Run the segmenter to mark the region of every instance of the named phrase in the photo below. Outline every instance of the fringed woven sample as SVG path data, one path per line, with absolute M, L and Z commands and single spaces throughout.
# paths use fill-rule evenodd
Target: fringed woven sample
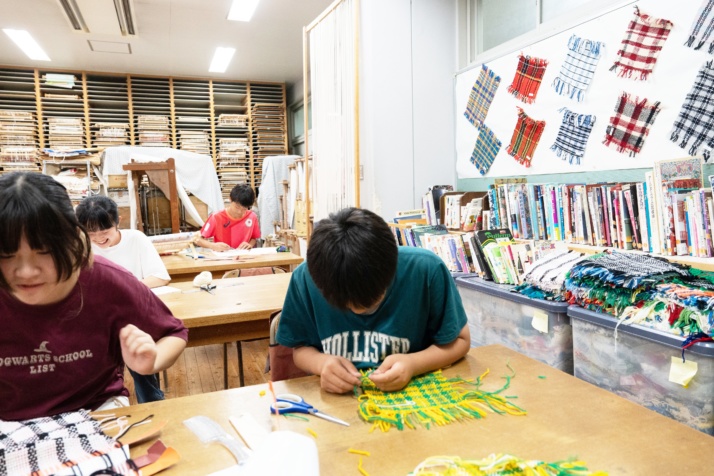
M 622 153 L 628 153 L 630 157 L 634 157 L 641 151 L 646 137 L 649 133 L 649 129 L 653 124 L 661 109 L 659 101 L 652 103 L 645 98 L 641 99 L 637 98 L 633 100 L 628 93 L 624 92 L 618 97 L 615 108 L 615 115 L 610 118 L 610 123 L 606 129 L 604 144 Z
M 535 100 L 540 86 L 548 63 L 548 60 L 527 56 L 521 55 L 519 57 L 517 69 L 512 83 L 508 88 L 508 92 L 512 94 L 517 98 L 525 103 L 532 104 Z
M 700 50 L 709 39 L 714 29 L 714 0 L 704 0 L 699 10 L 685 46 L 692 47 L 696 50 Z M 708 46 L 708 51 L 710 54 L 714 53 L 714 41 Z
M 430 457 L 420 463 L 410 474 L 414 476 L 513 476 L 608 476 L 603 472 L 589 472 L 585 462 L 573 459 L 548 463 L 543 461 L 533 460 L 524 460 L 508 454 L 492 454 L 482 459 L 463 459 L 457 456 L 436 456 Z
M 584 153 L 596 119 L 595 115 L 578 114 L 565 108 L 559 109 L 563 114 L 563 119 L 557 136 L 551 150 L 555 151 L 556 155 L 564 160 L 568 160 L 570 164 L 574 163 L 579 165 Z
M 115 441 L 102 432 L 98 422 L 92 419 L 86 410 L 81 410 L 52 416 L 23 421 L 0 421 L 0 474 L 90 474 L 110 469 L 121 474 L 136 474 L 129 459 L 128 448 Z
M 394 392 L 384 392 L 378 389 L 364 373 L 362 380 L 362 388 L 364 392 L 359 398 L 359 414 L 364 421 L 373 423 L 371 431 L 377 428 L 385 432 L 394 427 L 400 430 L 422 426 L 429 429 L 432 424 L 442 426 L 463 420 L 484 418 L 489 411 L 502 414 L 525 415 L 525 411 L 510 402 L 499 394 L 510 386 L 510 376 L 505 376 L 507 382 L 501 389 L 491 392 L 478 390 L 489 370 L 475 380 L 458 378 L 445 379 L 440 370 L 414 378 L 404 389 Z
M 635 7 L 634 16 L 628 26 L 620 48 L 617 52 L 617 58 L 610 70 L 617 72 L 618 76 L 631 78 L 637 80 L 647 80 L 653 69 L 659 53 L 673 26 L 671 21 L 664 19 L 657 19 L 645 14 L 641 14 L 639 8 Z
M 552 83 L 555 90 L 559 95 L 567 96 L 580 102 L 584 99 L 585 93 L 591 82 L 601 55 L 601 49 L 605 46 L 602 42 L 585 39 L 573 34 L 568 42 L 568 52 L 566 58 L 563 63 L 559 74 Z
M 498 76 L 484 64 L 477 79 L 473 85 L 464 115 L 475 127 L 481 127 L 486 119 L 489 109 L 500 83 L 500 76 Z
M 564 286 L 566 277 L 571 268 L 587 257 L 584 254 L 569 250 L 551 253 L 533 263 L 531 268 L 523 277 L 524 283 L 514 289 L 520 293 L 530 297 L 555 301 L 564 301 Z
M 531 118 L 520 108 L 518 108 L 518 117 L 511 141 L 507 149 L 508 153 L 516 159 L 521 164 L 530 167 L 534 152 L 540 139 L 546 123 L 542 121 L 535 120 Z
M 710 158 L 714 144 L 714 61 L 710 60 L 704 64 L 699 71 L 692 87 L 686 97 L 672 130 L 670 140 L 678 144 L 681 148 L 685 148 L 690 140 L 693 140 L 687 154 L 694 156 L 700 152 L 706 162 Z
M 477 169 L 482 176 L 486 174 L 489 170 L 501 148 L 502 143 L 495 135 L 492 130 L 485 125 L 481 125 L 479 132 L 471 157 L 471 162 Z

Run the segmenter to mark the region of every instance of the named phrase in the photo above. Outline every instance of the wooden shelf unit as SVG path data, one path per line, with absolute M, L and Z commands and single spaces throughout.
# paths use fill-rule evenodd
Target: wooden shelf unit
M 40 167 L 38 160 L 32 150 L 40 147 L 41 142 L 37 119 L 42 115 L 38 113 L 35 83 L 35 71 L 18 69 L 1 69 L 0 74 L 0 171 L 25 170 L 33 170 L 38 171 Z

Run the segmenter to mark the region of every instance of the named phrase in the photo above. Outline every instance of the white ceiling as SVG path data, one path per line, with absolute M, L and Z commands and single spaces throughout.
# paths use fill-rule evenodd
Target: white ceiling
M 247 23 L 225 20 L 232 0 L 134 0 L 137 36 L 123 36 L 114 32 L 117 19 L 105 14 L 101 19 L 104 24 L 89 33 L 74 32 L 57 0 L 0 0 L 0 28 L 24 29 L 29 31 L 51 58 L 51 62 L 33 61 L 26 57 L 4 33 L 0 32 L 0 65 L 107 72 L 119 72 L 168 76 L 191 76 L 246 80 L 285 82 L 291 85 L 302 78 L 302 29 L 331 4 L 333 0 L 261 0 L 251 21 Z M 216 46 L 234 47 L 236 52 L 227 71 L 221 74 L 207 72 Z M 125 42 L 130 44 L 131 54 L 92 51 L 88 39 L 97 46 L 117 51 L 126 51 Z M 113 12 L 113 0 L 89 0 L 101 4 Z M 91 13 L 82 13 L 90 26 Z M 76 1 L 82 7 L 88 0 Z

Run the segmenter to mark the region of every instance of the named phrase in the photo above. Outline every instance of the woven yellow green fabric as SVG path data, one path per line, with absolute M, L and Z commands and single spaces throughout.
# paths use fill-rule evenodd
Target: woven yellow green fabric
M 589 471 L 584 462 L 575 459 L 555 462 L 546 462 L 534 460 L 524 460 L 508 454 L 492 454 L 484 459 L 462 459 L 457 456 L 436 456 L 428 458 L 419 464 L 410 475 L 415 476 L 531 476 L 608 476 L 605 472 L 597 471 L 593 472 Z
M 478 389 L 489 370 L 476 379 L 445 378 L 440 370 L 414 378 L 404 390 L 393 392 L 384 392 L 378 389 L 368 377 L 368 373 L 363 373 L 362 384 L 363 393 L 359 398 L 359 414 L 362 419 L 373 424 L 371 431 L 378 428 L 385 432 L 393 426 L 402 431 L 405 427 L 414 429 L 419 425 L 428 428 L 433 424 L 440 426 L 467 419 L 486 417 L 488 411 L 504 414 L 525 415 L 525 411 L 507 400 L 499 394 L 509 387 L 511 376 L 505 376 L 506 384 L 500 389 L 493 392 L 486 392 Z

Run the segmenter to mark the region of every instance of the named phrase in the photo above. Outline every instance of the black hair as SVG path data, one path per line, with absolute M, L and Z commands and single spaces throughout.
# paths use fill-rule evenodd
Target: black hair
M 239 203 L 242 207 L 249 209 L 252 207 L 255 201 L 255 194 L 252 188 L 247 184 L 237 184 L 230 192 L 230 198 L 231 202 Z
M 310 239 L 307 254 L 307 266 L 314 282 L 328 302 L 339 309 L 345 310 L 352 306 L 367 308 L 371 307 L 383 296 L 396 274 L 398 254 L 398 249 L 394 236 L 385 221 L 376 214 L 366 209 L 346 208 L 318 222 Z
M 0 176 L 0 255 L 12 255 L 16 253 L 24 236 L 32 250 L 41 250 L 49 252 L 53 259 L 59 282 L 67 279 L 77 270 L 89 264 L 91 253 L 90 241 L 86 231 L 79 223 L 76 217 L 66 188 L 50 176 L 35 172 L 14 172 Z M 5 277 L 0 272 L 0 287 L 9 291 L 9 286 Z
M 85 198 L 75 209 L 75 213 L 80 224 L 86 228 L 88 232 L 94 232 L 101 231 L 113 228 L 117 225 L 119 221 L 118 208 L 116 203 L 110 198 L 106 196 L 97 195 Z

